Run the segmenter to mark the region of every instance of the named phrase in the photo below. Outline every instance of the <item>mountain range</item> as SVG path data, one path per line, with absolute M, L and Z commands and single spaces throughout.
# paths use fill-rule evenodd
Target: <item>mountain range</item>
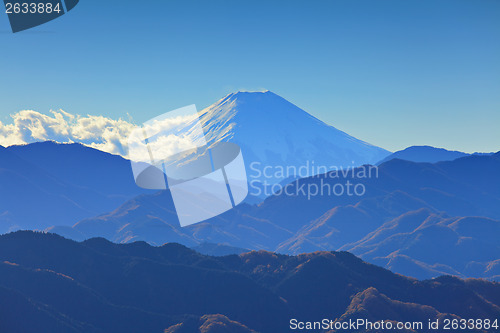
M 377 166 L 364 165 L 353 169 L 353 164 L 374 163 L 385 157 L 388 152 L 363 142 L 319 121 L 297 107 L 271 92 L 249 93 L 239 92 L 227 96 L 199 114 L 209 142 L 225 140 L 237 143 L 242 147 L 250 181 L 254 171 L 250 164 L 256 161 L 271 168 L 285 165 L 297 169 L 313 160 L 319 165 L 348 164 L 347 168 L 298 179 L 281 175 L 270 180 L 281 189 L 257 205 L 243 204 L 208 221 L 184 228 L 180 227 L 170 193 L 166 191 L 154 192 L 141 190 L 134 184 L 129 161 L 119 156 L 109 154 L 78 144 L 61 144 L 46 142 L 0 148 L 0 185 L 4 194 L 0 206 L 0 233 L 21 229 L 47 230 L 78 241 L 101 236 L 118 243 L 145 241 L 154 245 L 175 242 L 196 248 L 204 253 L 217 255 L 255 250 L 275 251 L 286 254 L 298 254 L 315 251 L 348 250 L 366 260 L 397 272 L 418 278 L 436 277 L 442 274 L 498 280 L 499 245 L 496 241 L 500 216 L 500 153 L 485 155 L 474 154 L 452 159 L 456 153 L 423 147 L 426 152 L 436 152 L 450 160 L 433 163 L 424 163 L 411 161 L 422 148 L 411 149 Z M 341 194 L 313 192 L 323 188 L 347 190 Z M 363 193 L 347 194 L 349 184 Z
M 322 250 L 349 250 L 366 260 L 380 265 L 399 273 L 420 278 L 428 278 L 446 274 L 468 277 L 499 279 L 498 264 L 500 249 L 496 238 L 500 231 L 500 178 L 496 170 L 500 169 L 500 153 L 489 156 L 471 156 L 437 164 L 417 163 L 395 159 L 380 165 L 377 170 L 377 177 L 357 179 L 353 174 L 333 173 L 297 180 L 288 185 L 291 196 L 284 193 L 270 197 L 258 206 L 244 204 L 208 221 L 184 228 L 179 226 L 172 200 L 168 191 L 137 196 L 111 212 L 83 220 L 71 227 L 54 227 L 46 230 L 79 240 L 95 237 L 104 237 L 115 242 L 123 243 L 141 240 L 158 245 L 171 241 L 194 247 L 207 243 L 217 244 L 240 249 L 261 249 L 289 254 L 297 254 Z M 301 187 L 342 184 L 348 182 L 363 184 L 366 192 L 361 196 L 320 195 L 309 197 L 299 191 Z
M 500 284 L 476 279 L 463 280 L 449 276 L 423 281 L 408 278 L 367 263 L 346 252 L 319 252 L 294 256 L 281 255 L 263 251 L 220 257 L 205 256 L 178 244 L 166 244 L 160 247 L 153 247 L 143 242 L 115 244 L 98 237 L 79 243 L 56 235 L 24 231 L 0 236 L 0 331 L 17 333 L 46 332 L 56 333 L 85 332 L 121 332 L 190 332 L 211 333 L 234 332 L 290 332 L 290 319 L 295 318 L 305 321 L 318 321 L 326 318 L 337 321 L 361 318 L 377 321 L 423 321 L 465 318 L 498 318 L 500 314 Z M 362 328 L 355 332 L 371 332 Z M 315 330 L 315 332 L 334 332 L 327 330 Z M 434 332 L 423 328 L 420 332 Z
M 398 151 L 391 154 L 380 161 L 376 164 L 379 165 L 393 159 L 400 159 L 414 162 L 427 163 L 434 163 L 446 161 L 451 161 L 463 157 L 474 155 L 491 155 L 488 153 L 478 153 L 470 154 L 458 151 L 453 151 L 447 150 L 443 148 L 437 148 L 429 146 L 412 146 L 402 150 Z
M 119 156 L 110 154 L 78 144 L 58 144 L 54 142 L 41 142 L 0 148 L 0 187 L 9 196 L 0 205 L 0 233 L 20 229 L 43 229 L 51 225 L 70 226 L 79 221 L 114 209 L 127 200 L 144 193 L 150 193 L 135 186 L 129 161 Z M 200 118 L 208 142 L 229 141 L 237 143 L 242 149 L 249 180 L 252 184 L 247 201 L 253 203 L 261 201 L 272 192 L 265 190 L 266 186 L 290 178 L 298 178 L 294 171 L 290 174 L 272 172 L 269 177 L 262 175 L 263 168 L 306 167 L 312 161 L 327 168 L 373 163 L 390 154 L 386 150 L 370 145 L 318 120 L 291 103 L 271 92 L 239 92 L 231 94 L 200 112 Z M 318 172 L 313 168 L 305 168 L 301 175 L 307 176 Z

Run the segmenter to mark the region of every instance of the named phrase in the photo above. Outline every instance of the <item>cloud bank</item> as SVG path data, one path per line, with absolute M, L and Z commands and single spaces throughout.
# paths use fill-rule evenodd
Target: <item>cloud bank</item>
M 85 116 L 73 115 L 62 110 L 56 111 L 51 111 L 51 115 L 47 115 L 31 110 L 24 110 L 11 115 L 13 122 L 10 124 L 5 124 L 0 121 L 0 145 L 5 146 L 17 145 L 50 140 L 62 143 L 73 143 L 78 142 L 86 145 L 109 153 L 121 155 L 127 158 L 127 138 L 136 125 L 121 119 L 116 120 L 101 116 L 95 116 L 89 115 Z

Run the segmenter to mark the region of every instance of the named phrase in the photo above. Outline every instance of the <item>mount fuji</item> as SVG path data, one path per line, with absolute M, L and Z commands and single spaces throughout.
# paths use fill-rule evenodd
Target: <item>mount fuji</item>
M 390 152 L 355 138 L 319 120 L 298 107 L 270 91 L 263 92 L 238 92 L 230 94 L 200 112 L 200 119 L 208 142 L 228 141 L 236 143 L 241 147 L 247 170 L 249 182 L 256 181 L 269 184 L 274 184 L 289 179 L 311 176 L 331 170 L 359 166 L 365 164 L 373 164 L 388 156 Z

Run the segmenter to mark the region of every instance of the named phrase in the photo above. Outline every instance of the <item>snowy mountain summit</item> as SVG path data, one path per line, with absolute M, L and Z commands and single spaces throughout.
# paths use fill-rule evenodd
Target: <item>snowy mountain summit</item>
M 365 164 L 373 164 L 388 156 L 390 152 L 357 139 L 323 122 L 281 97 L 269 91 L 263 92 L 238 92 L 230 94 L 200 112 L 200 119 L 209 142 L 226 141 L 237 143 L 242 149 L 249 181 L 259 181 L 273 184 L 288 179 L 310 176 L 332 170 L 357 166 Z

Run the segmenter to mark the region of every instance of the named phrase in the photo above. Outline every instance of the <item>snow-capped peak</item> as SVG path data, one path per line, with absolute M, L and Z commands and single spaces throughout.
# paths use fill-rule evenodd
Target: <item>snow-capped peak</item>
M 388 151 L 357 139 L 323 122 L 281 97 L 270 91 L 254 92 L 239 91 L 228 95 L 200 112 L 200 117 L 208 142 L 225 141 L 230 141 L 238 144 L 242 149 L 247 168 L 256 161 L 262 169 L 267 166 L 274 168 L 281 167 L 286 168 L 291 166 L 298 167 L 311 163 L 323 166 L 329 170 L 375 163 L 390 154 Z M 277 177 L 269 182 L 277 182 L 281 180 Z M 314 175 L 312 170 L 309 175 Z

